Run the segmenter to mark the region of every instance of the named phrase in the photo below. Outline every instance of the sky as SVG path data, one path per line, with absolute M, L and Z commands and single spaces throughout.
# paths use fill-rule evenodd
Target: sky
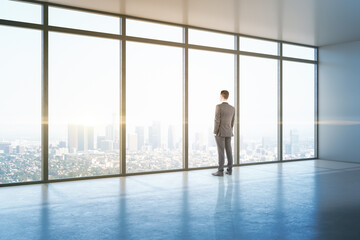
M 67 138 L 67 124 L 76 123 L 97 126 L 100 135 L 105 125 L 113 123 L 114 114 L 119 116 L 120 68 L 120 41 L 116 40 L 59 33 L 49 33 L 49 104 L 50 138 L 58 140 Z M 183 92 L 183 48 L 128 42 L 127 47 L 127 117 L 128 131 L 132 132 L 137 125 L 149 126 L 155 121 L 161 121 L 164 129 L 173 124 L 177 130 L 177 137 L 181 135 Z M 41 93 L 41 31 L 0 26 L 0 82 L 2 86 L 0 90 L 0 140 L 15 137 L 30 137 L 40 139 Z M 230 93 L 230 103 L 234 104 L 234 55 L 230 54 L 189 49 L 189 133 L 192 140 L 196 131 L 208 133 L 213 125 L 215 105 L 219 103 L 219 93 L 226 88 Z M 275 137 L 276 133 L 277 109 L 277 87 L 278 61 L 269 59 L 241 56 L 240 65 L 241 133 L 249 138 L 259 139 L 263 136 Z M 284 129 L 284 133 L 295 127 L 306 136 L 313 136 L 314 102 L 314 65 L 284 61 L 283 74 Z M 120 32 L 120 20 L 114 17 L 102 16 L 51 8 L 49 23 L 52 25 L 99 31 L 116 34 Z M 178 42 L 182 41 L 182 28 L 141 22 L 132 20 L 128 21 L 127 30 L 128 35 L 159 39 Z M 37 23 L 41 23 L 41 9 L 38 5 L 0 0 L 0 18 Z M 234 36 L 195 30 L 189 30 L 189 43 L 231 49 L 234 45 Z M 240 42 L 241 50 L 277 54 L 277 43 L 243 38 Z M 314 50 L 307 48 L 301 48 L 284 45 L 284 54 L 312 60 Z

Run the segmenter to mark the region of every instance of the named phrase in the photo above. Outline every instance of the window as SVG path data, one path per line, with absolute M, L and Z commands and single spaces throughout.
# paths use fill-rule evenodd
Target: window
M 17 1 L 9 0 L 1 0 L 0 3 L 0 19 L 4 19 L 8 20 L 26 22 L 30 23 L 41 24 L 42 22 L 42 6 L 39 4 L 26 3 Z
M 218 165 L 217 150 L 213 130 L 214 125 L 215 109 L 216 105 L 220 103 L 220 94 L 221 90 L 228 90 L 230 94 L 229 99 L 229 103 L 234 106 L 234 55 L 230 54 L 196 50 L 189 50 L 189 167 L 193 168 L 197 167 L 214 166 Z M 234 139 L 232 139 L 232 144 L 234 143 Z
M 41 115 L 41 61 L 41 31 L 10 27 L 0 26 L 0 84 L 1 82 L 0 92 L 0 183 L 7 183 L 33 181 L 39 181 L 41 178 Z
M 240 162 L 244 163 L 274 161 L 278 160 L 277 147 L 277 123 L 278 119 L 277 102 L 278 97 L 277 93 L 278 83 L 278 60 L 245 56 L 241 56 L 240 59 L 240 143 Z
M 220 92 L 227 89 L 230 93 L 229 103 L 235 107 L 235 99 L 240 102 L 239 111 L 239 156 L 232 156 L 242 164 L 248 163 L 315 158 L 315 130 L 317 67 L 317 48 L 294 43 L 285 43 L 229 33 L 129 17 L 120 18 L 115 14 L 73 8 L 40 2 L 0 0 L 0 109 L 0 184 L 33 181 L 41 181 L 41 128 L 42 104 L 49 109 L 48 136 L 44 136 L 43 142 L 48 142 L 48 158 L 43 159 L 45 164 L 49 163 L 49 180 L 114 175 L 120 174 L 120 149 L 126 149 L 126 174 L 182 169 L 184 165 L 184 112 L 188 110 L 187 160 L 189 168 L 218 166 L 218 154 L 213 131 L 216 105 L 220 103 Z M 126 96 L 125 116 L 126 126 L 124 146 L 120 146 L 120 113 L 122 93 Z M 188 99 L 185 98 L 184 73 L 188 73 Z M 42 74 L 48 72 L 48 89 L 42 86 Z M 48 9 L 49 28 L 43 24 L 43 12 Z M 126 89 L 121 89 L 122 71 L 126 72 L 125 81 Z M 188 44 L 184 44 L 184 29 L 188 29 Z M 48 107 L 42 100 L 42 93 L 48 94 Z M 188 65 L 186 70 L 183 57 L 188 51 Z M 47 52 L 49 61 L 47 65 L 43 58 Z M 121 29 L 126 30 L 126 36 L 121 36 Z M 236 83 L 235 77 L 238 72 L 240 82 Z M 184 100 L 188 100 L 188 109 L 185 109 Z M 48 44 L 42 42 L 48 37 Z M 231 143 L 234 151 L 234 137 Z M 282 117 L 281 126 L 278 120 Z
M 288 57 L 304 59 L 309 60 L 316 60 L 316 49 L 309 47 L 300 46 L 296 45 L 287 44 L 283 44 L 283 56 Z
M 183 42 L 183 28 L 174 26 L 149 22 L 129 19 L 126 19 L 126 34 L 129 36 L 139 37 L 160 40 L 178 42 Z
M 127 61 L 126 98 L 127 148 L 126 155 L 127 161 L 126 165 L 128 173 L 176 169 L 182 168 L 182 105 L 183 99 L 182 94 L 183 72 L 183 49 L 158 45 L 131 42 L 127 42 Z
M 315 127 L 314 129 L 315 111 L 314 107 L 315 89 L 315 69 L 316 65 L 312 64 L 302 63 L 297 62 L 283 61 L 283 160 L 296 159 L 313 158 L 315 145 L 314 138 Z
M 262 40 L 244 37 L 240 37 L 240 50 L 243 51 L 259 53 L 264 54 L 278 55 L 278 43 L 276 42 Z
M 235 48 L 235 40 L 234 35 L 218 33 L 214 32 L 199 30 L 193 29 L 189 29 L 188 34 L 189 42 L 190 44 L 207 46 L 212 47 L 220 48 L 233 49 Z
M 119 174 L 119 119 L 120 59 L 120 41 L 101 38 L 50 32 L 49 37 L 49 167 L 49 178 L 52 179 Z
M 120 23 L 121 19 L 117 17 L 92 13 L 80 11 L 70 10 L 62 8 L 53 7 L 49 7 L 49 25 L 52 26 L 64 27 L 69 28 L 73 28 L 83 30 L 93 31 L 114 34 L 120 34 Z

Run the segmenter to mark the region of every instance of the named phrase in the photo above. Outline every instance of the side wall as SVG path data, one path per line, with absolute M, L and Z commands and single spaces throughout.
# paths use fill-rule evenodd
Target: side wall
M 328 46 L 319 48 L 319 128 L 319 158 L 321 159 L 360 162 L 360 41 L 348 43 Z

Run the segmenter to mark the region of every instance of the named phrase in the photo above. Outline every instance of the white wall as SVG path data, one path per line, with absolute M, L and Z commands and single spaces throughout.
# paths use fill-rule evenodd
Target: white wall
M 319 68 L 319 119 L 320 123 L 319 130 L 319 158 L 323 159 L 360 162 L 360 41 L 321 47 L 319 53 L 319 59 L 320 63 Z

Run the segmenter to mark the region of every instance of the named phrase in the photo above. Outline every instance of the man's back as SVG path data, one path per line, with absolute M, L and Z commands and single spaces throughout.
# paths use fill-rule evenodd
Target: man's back
M 216 108 L 215 114 L 214 129 L 214 134 L 216 134 L 216 136 L 223 137 L 229 137 L 233 136 L 233 129 L 235 113 L 235 108 L 226 102 L 217 105 Z

